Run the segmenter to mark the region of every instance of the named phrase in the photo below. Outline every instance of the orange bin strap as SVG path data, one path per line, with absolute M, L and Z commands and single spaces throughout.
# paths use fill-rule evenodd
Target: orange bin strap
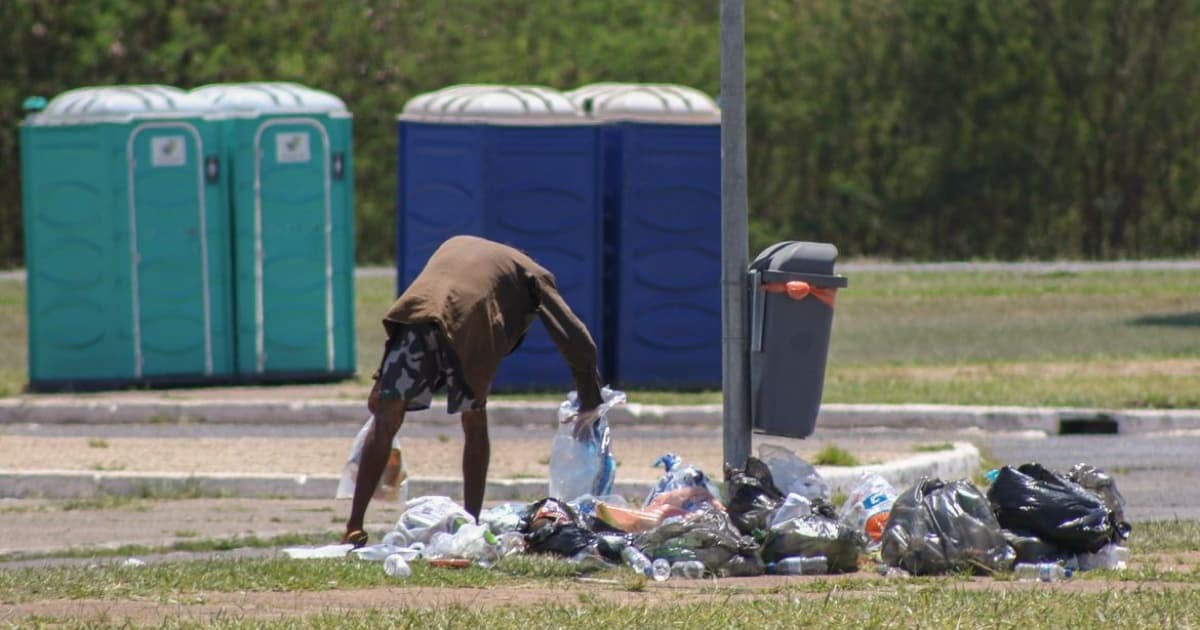
M 762 284 L 763 289 L 768 293 L 786 293 L 788 297 L 794 300 L 800 300 L 811 295 L 832 308 L 835 304 L 837 288 L 828 287 L 815 287 L 804 281 L 790 281 L 786 282 L 767 282 Z

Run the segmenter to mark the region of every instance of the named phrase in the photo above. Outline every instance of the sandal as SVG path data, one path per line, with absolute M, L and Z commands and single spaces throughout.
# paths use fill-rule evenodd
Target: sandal
M 340 544 L 352 544 L 356 548 L 361 548 L 367 544 L 369 537 L 365 531 L 361 530 L 355 530 L 345 533 Z

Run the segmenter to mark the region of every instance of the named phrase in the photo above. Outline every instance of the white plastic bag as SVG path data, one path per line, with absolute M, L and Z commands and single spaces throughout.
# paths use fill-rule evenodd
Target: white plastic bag
M 826 500 L 830 499 L 830 489 L 828 484 L 820 475 L 813 466 L 799 457 L 792 451 L 782 446 L 770 444 L 760 444 L 758 458 L 768 466 L 773 480 L 777 488 L 786 495 L 794 493 L 811 500 L 819 499 Z
M 812 504 L 807 498 L 791 492 L 780 505 L 770 515 L 769 527 L 773 528 L 780 524 L 791 520 L 797 518 L 807 517 L 812 515 Z
M 486 526 L 467 523 L 458 528 L 453 534 L 439 532 L 432 537 L 429 544 L 422 553 L 424 559 L 454 558 L 467 559 L 488 567 L 499 559 L 501 551 L 500 541 Z
M 389 458 L 377 487 L 372 498 L 376 500 L 406 502 L 408 489 L 407 474 L 397 433 L 393 438 Z M 361 455 L 367 436 L 376 419 L 371 415 L 356 435 L 342 473 L 335 495 L 335 499 L 353 499 Z
M 576 440 L 574 433 L 574 420 L 580 409 L 576 392 L 570 392 L 558 411 L 559 424 L 553 441 L 549 467 L 549 485 L 548 496 L 565 501 L 570 501 L 587 494 L 598 496 L 609 494 L 615 477 L 616 461 L 612 454 L 610 433 L 606 415 L 613 406 L 624 403 L 626 399 L 625 393 L 605 387 L 602 391 L 602 401 L 597 410 L 598 418 L 592 425 L 592 431 L 583 440 Z
M 880 540 L 890 514 L 891 508 L 898 496 L 896 489 L 878 473 L 864 473 L 853 489 L 849 493 L 845 502 L 839 510 L 839 520 L 866 535 L 868 552 L 880 546 Z
M 406 504 L 406 508 L 399 518 L 394 531 L 395 535 L 384 539 L 401 546 L 411 546 L 415 541 L 428 545 L 437 532 L 451 534 L 467 523 L 474 523 L 475 519 L 462 507 L 446 496 L 424 496 L 413 499 Z

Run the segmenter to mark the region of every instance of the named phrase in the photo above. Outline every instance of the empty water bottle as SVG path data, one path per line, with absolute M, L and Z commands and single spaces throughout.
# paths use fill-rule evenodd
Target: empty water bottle
M 384 561 L 384 570 L 386 574 L 393 577 L 404 578 L 411 576 L 411 568 L 402 554 L 397 553 L 388 556 Z
M 648 557 L 635 547 L 631 545 L 628 545 L 621 550 L 621 556 L 627 565 L 637 572 L 650 577 L 653 572 L 652 564 Z
M 669 561 L 663 558 L 653 560 L 652 565 L 652 576 L 655 581 L 665 581 L 671 577 L 671 565 Z
M 828 564 L 826 556 L 795 556 L 783 558 L 774 564 L 773 572 L 782 575 L 816 575 L 828 573 Z
M 671 566 L 671 576 L 686 579 L 702 579 L 706 569 L 702 561 L 695 560 L 674 562 Z
M 1055 562 L 1041 562 L 1036 564 L 1028 563 L 1019 563 L 1014 566 L 1014 577 L 1019 581 L 1031 581 L 1054 582 L 1070 578 L 1073 574 L 1070 570 Z

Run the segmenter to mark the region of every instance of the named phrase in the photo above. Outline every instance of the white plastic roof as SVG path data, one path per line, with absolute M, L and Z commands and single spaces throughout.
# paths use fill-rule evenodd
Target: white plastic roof
M 585 122 L 580 112 L 561 92 L 541 86 L 516 86 L 473 84 L 453 86 L 416 96 L 405 104 L 399 119 L 429 122 L 484 122 L 498 124 L 579 124 Z
M 31 115 L 27 120 L 28 124 L 47 125 L 86 124 L 100 122 L 116 122 L 145 117 L 183 116 L 206 113 L 211 109 L 207 103 L 178 88 L 162 85 L 131 85 L 86 87 L 70 90 L 55 97 L 39 112 Z
M 331 93 L 288 82 L 253 82 L 239 83 L 212 84 L 193 89 L 189 94 L 202 100 L 214 111 L 220 112 L 259 113 L 292 112 L 303 113 L 339 113 L 347 111 L 345 103 L 339 98 Z
M 655 122 L 701 124 L 720 124 L 720 111 L 715 101 L 701 91 L 685 86 L 670 84 L 596 83 L 565 93 L 575 106 L 587 116 L 599 120 L 639 120 Z

